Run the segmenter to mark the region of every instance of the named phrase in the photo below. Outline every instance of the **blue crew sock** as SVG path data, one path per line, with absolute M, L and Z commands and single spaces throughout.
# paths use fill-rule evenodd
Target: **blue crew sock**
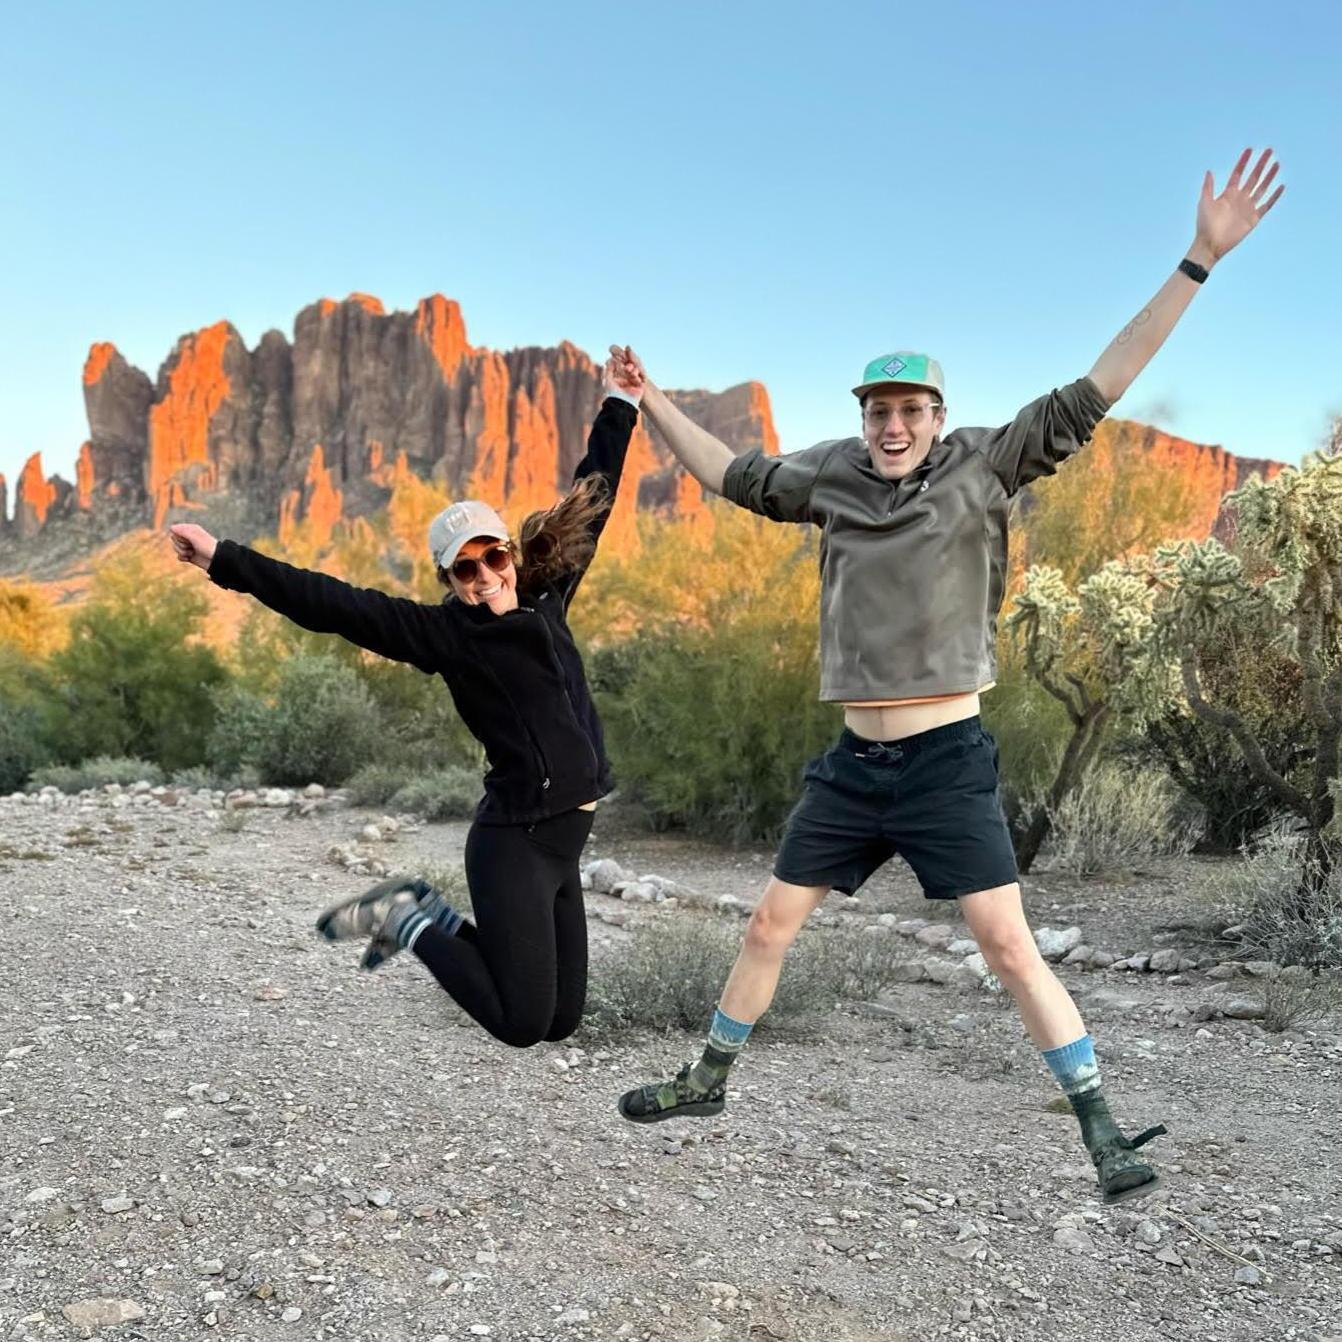
M 729 1069 L 746 1042 L 753 1027 L 753 1022 L 740 1022 L 726 1015 L 719 1006 L 714 1012 L 707 1043 L 702 1057 L 689 1071 L 688 1082 L 694 1089 L 706 1093 L 724 1082 Z
M 425 893 L 419 894 L 418 901 L 419 910 L 442 931 L 448 935 L 454 935 L 458 932 L 465 920 L 463 915 L 448 902 L 439 890 L 425 882 L 420 882 L 419 886 Z
M 1043 1051 L 1043 1058 L 1065 1095 L 1069 1098 L 1100 1090 L 1101 1081 L 1092 1039 L 1088 1033 L 1066 1045 Z

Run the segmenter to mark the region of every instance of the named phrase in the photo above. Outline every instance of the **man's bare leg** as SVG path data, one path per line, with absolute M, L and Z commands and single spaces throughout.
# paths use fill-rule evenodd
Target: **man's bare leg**
M 637 1087 L 620 1098 L 620 1112 L 631 1121 L 650 1122 L 673 1116 L 709 1116 L 723 1109 L 726 1074 L 754 1024 L 773 1001 L 785 956 L 807 918 L 826 897 L 829 887 L 799 887 L 772 877 L 749 921 L 738 956 L 725 986 L 702 1057 L 671 1080 Z
M 964 896 L 960 901 L 962 914 L 986 962 L 1016 1003 L 1025 1027 L 1063 1091 L 1080 1123 L 1082 1139 L 1095 1164 L 1105 1202 L 1112 1202 L 1153 1191 L 1158 1181 L 1154 1170 L 1134 1154 L 1134 1149 L 1164 1128 L 1153 1128 L 1131 1140 L 1124 1137 L 1110 1114 L 1102 1090 L 1093 1044 L 1070 995 L 1040 954 L 1023 912 L 1019 885 L 1014 883 Z

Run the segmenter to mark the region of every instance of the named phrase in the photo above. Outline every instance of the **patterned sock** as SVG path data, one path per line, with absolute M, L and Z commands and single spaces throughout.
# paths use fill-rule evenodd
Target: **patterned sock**
M 687 1081 L 692 1089 L 705 1094 L 725 1082 L 728 1071 L 750 1035 L 754 1023 L 740 1022 L 726 1015 L 719 1006 L 715 1011 L 705 1049 L 701 1058 L 689 1071 Z
M 420 886 L 425 893 L 420 894 L 418 900 L 418 908 L 447 935 L 455 935 L 465 921 L 464 916 L 447 901 L 440 891 L 423 881 Z
M 1044 1051 L 1042 1056 L 1063 1092 L 1069 1098 L 1100 1089 L 1101 1081 L 1092 1039 L 1088 1033 L 1067 1045 Z
M 412 949 L 416 940 L 425 928 L 434 924 L 434 919 L 429 916 L 414 902 L 393 908 L 376 935 L 379 941 L 394 941 L 403 949 Z

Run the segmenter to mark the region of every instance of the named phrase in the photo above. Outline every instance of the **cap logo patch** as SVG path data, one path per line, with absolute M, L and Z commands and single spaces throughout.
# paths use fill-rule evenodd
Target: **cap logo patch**
M 905 369 L 907 365 L 905 361 L 895 356 L 890 359 L 887 363 L 883 365 L 880 371 L 888 377 L 895 377 Z

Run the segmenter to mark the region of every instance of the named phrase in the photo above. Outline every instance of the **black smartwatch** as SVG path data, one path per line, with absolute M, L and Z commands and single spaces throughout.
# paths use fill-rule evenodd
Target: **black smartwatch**
M 1177 269 L 1196 283 L 1201 284 L 1208 278 L 1209 272 L 1206 268 L 1186 258 L 1179 263 Z

